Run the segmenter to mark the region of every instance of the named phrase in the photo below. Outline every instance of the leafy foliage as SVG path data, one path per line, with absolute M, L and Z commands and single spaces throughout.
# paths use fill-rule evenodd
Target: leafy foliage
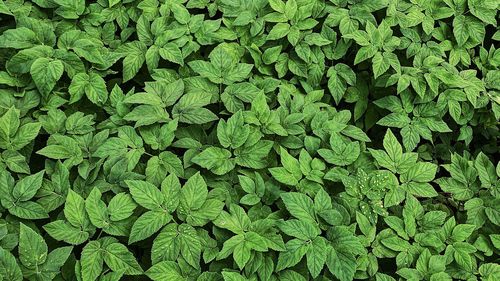
M 500 280 L 500 183 L 499 142 L 500 100 L 499 1 L 491 0 L 0 0 L 0 280 L 114 281 L 123 280 L 185 281 L 430 280 Z

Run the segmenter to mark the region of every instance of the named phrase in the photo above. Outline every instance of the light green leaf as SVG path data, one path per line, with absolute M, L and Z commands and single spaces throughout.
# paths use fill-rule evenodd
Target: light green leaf
M 52 90 L 55 87 L 56 83 L 61 77 L 64 71 L 64 67 L 63 63 L 59 60 L 53 60 L 46 58 L 39 58 L 35 60 L 31 66 L 30 72 L 36 85 L 38 89 L 42 95 L 48 95 Z
M 31 228 L 21 223 L 20 225 L 19 240 L 19 260 L 25 267 L 30 269 L 34 269 L 41 265 L 46 261 L 48 253 L 48 248 L 42 236 L 36 232 Z
M 81 256 L 81 269 L 82 281 L 94 281 L 100 276 L 103 269 L 104 256 L 103 255 L 103 250 L 101 247 L 101 243 L 97 241 L 91 241 L 83 248 Z
M 231 152 L 225 149 L 216 147 L 209 147 L 191 159 L 191 161 L 199 165 L 204 168 L 208 169 L 215 174 L 219 175 L 223 175 L 229 172 L 234 169 L 235 165 L 234 161 L 231 157 Z
M 152 210 L 157 210 L 162 208 L 162 205 L 165 199 L 164 199 L 163 195 L 159 189 L 155 186 L 148 182 L 137 180 L 127 180 L 126 183 L 135 202 L 147 209 Z
M 179 266 L 176 262 L 170 261 L 163 261 L 153 265 L 152 267 L 147 270 L 145 274 L 150 278 L 155 281 L 163 281 L 178 280 L 180 281 L 187 280 L 182 274 Z
M 114 271 L 119 271 L 124 270 L 125 275 L 140 275 L 144 272 L 141 267 L 133 255 L 123 244 L 117 243 L 112 243 L 103 250 L 104 254 L 104 260 L 109 267 Z
M 295 217 L 300 220 L 303 220 L 309 223 L 315 224 L 316 222 L 314 211 L 314 207 L 312 199 L 306 195 L 301 193 L 295 192 L 290 192 L 286 193 L 282 193 L 281 196 L 287 210 Z
M 149 237 L 158 231 L 171 220 L 172 216 L 164 210 L 158 211 L 149 211 L 141 215 L 134 223 L 131 230 L 128 243 L 131 244 L 145 239 Z
M 17 182 L 12 191 L 12 195 L 16 200 L 21 201 L 27 201 L 31 199 L 35 195 L 42 185 L 43 175 L 44 177 L 44 171 L 41 171 L 35 174 L 25 177 Z

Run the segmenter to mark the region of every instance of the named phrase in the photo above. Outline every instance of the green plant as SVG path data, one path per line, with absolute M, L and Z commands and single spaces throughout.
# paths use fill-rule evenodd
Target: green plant
M 500 280 L 500 211 L 498 147 L 500 112 L 500 31 L 497 26 L 500 4 L 497 0 L 34 0 L 0 0 L 0 280 L 68 280 L 89 281 L 144 280 L 164 281 L 327 280 Z

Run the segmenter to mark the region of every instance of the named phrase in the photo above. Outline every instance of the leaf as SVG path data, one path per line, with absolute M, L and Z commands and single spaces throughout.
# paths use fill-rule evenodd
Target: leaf
M 299 184 L 298 180 L 289 171 L 282 167 L 278 167 L 276 168 L 270 168 L 269 170 L 273 177 L 278 181 L 284 184 L 295 186 Z
M 373 66 L 373 70 L 375 79 L 382 75 L 383 74 L 389 69 L 390 65 L 386 54 L 383 55 L 381 52 L 377 52 L 373 57 L 372 60 Z
M 402 148 L 399 142 L 394 135 L 390 129 L 388 129 L 384 137 L 383 142 L 383 146 L 392 162 L 398 165 L 403 155 Z
M 177 224 L 171 223 L 164 227 L 154 240 L 151 251 L 151 258 L 153 263 L 157 263 L 165 260 L 169 260 L 176 259 L 180 253 L 180 242 L 178 237 L 178 233 Z
M 73 226 L 66 222 L 62 220 L 58 220 L 49 223 L 43 226 L 44 229 L 50 236 L 59 241 L 63 241 L 70 244 L 74 245 L 78 245 L 83 243 L 89 239 L 89 233 Z
M 353 163 L 359 157 L 360 151 L 359 142 L 346 142 L 337 134 L 332 134 L 330 138 L 330 144 L 333 150 L 323 149 L 319 149 L 318 152 L 325 160 L 326 162 L 337 165 L 342 166 L 346 166 Z
M 21 202 L 17 203 L 14 207 L 9 208 L 9 212 L 14 215 L 20 218 L 25 219 L 41 219 L 48 218 L 49 216 L 46 210 L 39 204 L 35 202 L 29 201 L 24 201 L 26 202 Z
M 79 195 L 70 189 L 67 197 L 64 209 L 64 213 L 66 218 L 73 226 L 80 227 L 85 227 L 88 222 L 86 215 L 85 208 L 85 202 L 83 198 Z
M 119 271 L 124 270 L 124 274 L 131 275 L 140 275 L 144 272 L 141 267 L 136 260 L 134 256 L 130 252 L 123 244 L 117 243 L 112 243 L 103 250 L 104 254 L 104 260 L 109 267 L 114 271 Z
M 488 158 L 484 153 L 480 152 L 476 158 L 474 164 L 478 172 L 478 175 L 482 185 L 487 186 L 492 186 L 495 182 L 497 178 L 497 176 L 495 172 L 495 169 L 493 165 Z
M 453 21 L 453 33 L 457 42 L 459 46 L 464 45 L 467 40 L 468 40 L 469 36 L 466 25 L 466 17 L 462 15 L 455 17 Z
M 2 276 L 6 278 L 8 278 L 8 280 L 17 281 L 21 281 L 23 280 L 23 276 L 20 268 L 16 261 L 15 257 L 11 253 L 6 250 L 2 248 L 0 248 L 0 263 L 2 266 Z
M 105 82 L 102 77 L 95 73 L 85 74 L 87 73 L 80 73 L 74 76 L 69 87 L 69 92 L 71 97 L 70 102 L 73 103 L 79 101 L 82 97 L 85 94 L 90 101 L 96 104 L 103 104 L 108 98 L 108 94 Z
M 113 197 L 110 201 L 108 206 L 108 210 L 110 217 L 111 221 L 118 221 L 123 220 L 131 216 L 137 206 L 130 195 L 125 193 L 119 193 Z
M 294 219 L 290 219 L 283 222 L 278 225 L 281 231 L 290 236 L 304 240 L 311 240 L 318 236 L 320 232 L 319 228 L 315 225 L 310 223 Z
M 9 29 L 5 31 L 0 36 L 0 48 L 4 48 L 27 49 L 35 45 L 36 39 L 36 35 L 33 31 L 26 27 L 21 27 L 14 29 Z
M 315 216 L 313 206 L 313 201 L 306 195 L 301 193 L 295 192 L 281 193 L 281 197 L 285 205 L 287 210 L 295 217 L 300 220 L 303 220 L 310 223 L 315 223 Z
M 101 228 L 107 227 L 109 224 L 107 209 L 105 203 L 101 199 L 102 194 L 100 192 L 98 188 L 94 188 L 88 196 L 85 201 L 85 209 L 87 213 L 90 220 L 94 226 Z
M 349 280 L 353 279 L 356 268 L 356 262 L 352 254 L 343 252 L 336 251 L 333 247 L 329 247 L 327 255 L 326 264 L 328 268 L 338 279 L 342 281 Z
M 454 253 L 453 255 L 455 260 L 459 266 L 468 271 L 472 270 L 474 262 L 475 262 L 473 256 L 472 258 L 471 253 L 475 252 L 477 250 L 471 245 L 463 242 L 459 242 L 453 244 Z
M 103 269 L 103 263 L 104 261 L 103 250 L 99 241 L 91 241 L 83 248 L 81 256 L 81 273 L 83 281 L 94 281 L 100 276 Z
M 182 224 L 178 227 L 178 231 L 183 234 L 179 236 L 179 241 L 180 251 L 182 256 L 189 264 L 195 268 L 199 268 L 199 263 L 202 247 L 202 245 L 199 239 L 195 229 L 191 226 L 187 224 Z
M 234 161 L 230 160 L 231 155 L 230 151 L 221 148 L 213 147 L 209 147 L 196 156 L 192 158 L 192 161 L 197 164 L 204 168 L 211 170 L 214 174 L 221 175 L 225 174 L 231 171 L 235 167 Z
M 290 25 L 287 23 L 277 23 L 271 30 L 267 36 L 267 40 L 276 40 L 284 37 L 288 34 L 290 29 Z
M 233 148 L 237 148 L 243 145 L 248 138 L 250 131 L 249 126 L 244 124 L 244 117 L 241 111 L 236 113 L 226 122 L 223 120 L 219 121 L 217 128 L 217 136 L 222 146 L 226 148 L 230 147 Z
M 411 246 L 408 242 L 396 236 L 392 236 L 392 237 L 382 240 L 383 245 L 387 247 L 392 250 L 400 252 L 409 250 Z
M 472 233 L 475 229 L 476 228 L 475 225 L 464 224 L 460 224 L 456 226 L 455 226 L 452 233 L 451 238 L 452 239 L 457 242 L 462 242 L 469 238 Z
M 32 269 L 36 268 L 41 265 L 46 261 L 48 253 L 48 249 L 47 245 L 44 240 L 39 234 L 29 227 L 21 223 L 20 225 L 19 238 L 19 258 L 21 263 L 27 268 Z
M 146 275 L 153 280 L 156 281 L 180 280 L 187 280 L 183 276 L 179 267 L 178 264 L 172 261 L 161 261 L 163 262 L 157 263 L 150 268 L 146 271 Z
M 128 44 L 124 49 L 125 57 L 123 61 L 123 78 L 124 82 L 128 81 L 135 77 L 144 63 L 145 59 L 145 55 L 147 50 L 145 44 L 139 41 L 135 41 Z
M 17 132 L 12 141 L 12 148 L 15 150 L 19 150 L 23 148 L 32 142 L 38 135 L 41 127 L 41 123 L 30 123 L 20 126 Z
M 31 66 L 30 72 L 36 85 L 38 89 L 42 95 L 48 95 L 52 91 L 55 86 L 57 81 L 61 78 L 64 70 L 64 64 L 59 60 L 51 60 L 47 58 L 37 58 Z
M 28 176 L 24 178 L 17 182 L 12 191 L 13 198 L 19 201 L 27 201 L 31 199 L 37 192 L 41 188 L 44 172 L 44 170 L 33 175 Z
M 133 224 L 129 238 L 129 244 L 135 243 L 135 242 L 143 240 L 149 237 L 158 231 L 171 220 L 172 216 L 168 213 L 164 211 L 148 211 L 140 216 Z
M 302 178 L 302 173 L 300 168 L 299 161 L 293 157 L 283 148 L 280 149 L 281 162 L 283 166 L 286 170 L 292 174 L 292 176 L 299 180 Z
M 437 166 L 435 164 L 431 163 L 423 162 L 419 162 L 412 166 L 407 172 L 405 178 L 407 181 L 424 182 L 428 182 L 433 180 L 435 176 L 437 170 Z
M 325 250 L 327 245 L 324 239 L 317 237 L 312 242 L 312 246 L 308 250 L 306 254 L 307 262 L 307 266 L 311 275 L 315 278 L 320 274 L 323 268 L 327 258 L 327 254 Z
M 4 141 L 8 141 L 17 131 L 20 125 L 20 112 L 14 107 L 10 107 L 3 115 L 0 119 L 0 129 L 1 139 Z
M 203 204 L 208 196 L 208 192 L 206 184 L 203 178 L 199 173 L 194 174 L 196 175 L 191 176 L 181 190 L 180 206 L 186 210 L 195 210 L 200 208 Z
M 169 61 L 174 62 L 181 65 L 185 65 L 184 64 L 183 56 L 181 51 L 175 44 L 171 43 L 167 43 L 167 44 L 163 46 L 159 49 L 159 53 L 162 58 Z M 173 5 L 176 6 L 180 6 L 178 5 Z
M 160 190 L 155 186 L 150 183 L 144 181 L 134 180 L 127 180 L 126 183 L 135 202 L 140 205 L 147 209 L 152 210 L 156 210 L 161 209 L 164 201 L 164 197 Z
M 275 270 L 280 270 L 291 267 L 295 265 L 300 262 L 300 261 L 306 253 L 310 246 L 302 241 L 298 239 L 292 239 L 286 243 L 286 251 L 280 253 L 278 258 L 278 262 Z
M 67 159 L 71 158 L 73 155 L 72 151 L 68 150 L 68 147 L 66 147 L 62 145 L 50 145 L 45 147 L 38 151 L 36 153 L 47 157 L 53 159 L 59 159 L 57 160 Z

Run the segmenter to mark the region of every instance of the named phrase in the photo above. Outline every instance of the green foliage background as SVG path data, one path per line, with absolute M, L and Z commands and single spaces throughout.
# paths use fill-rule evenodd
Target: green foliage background
M 40 280 L 112 281 L 116 280 L 195 281 L 420 280 L 500 280 L 500 239 L 499 154 L 498 143 L 500 111 L 500 32 L 497 26 L 499 0 L 34 0 L 0 0 L 0 281 Z

